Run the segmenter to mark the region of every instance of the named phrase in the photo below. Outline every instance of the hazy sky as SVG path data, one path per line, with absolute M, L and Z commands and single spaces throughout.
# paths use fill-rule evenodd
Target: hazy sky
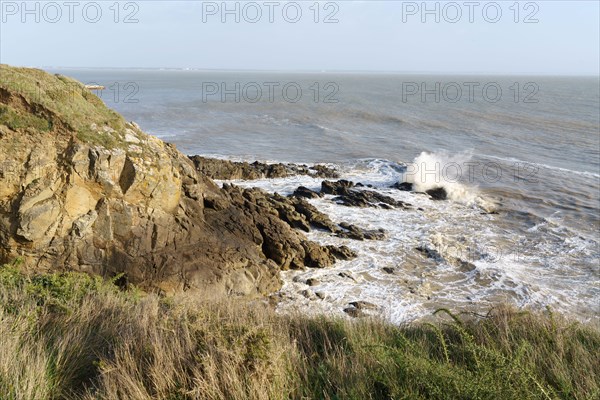
M 287 5 L 285 1 L 227 2 L 226 7 L 235 12 L 223 15 L 223 2 L 189 1 L 122 1 L 116 8 L 113 1 L 29 1 L 24 11 L 21 1 L 1 1 L 0 62 L 16 65 L 82 67 L 152 67 L 281 70 L 342 70 L 459 73 L 566 74 L 599 75 L 599 1 L 548 1 L 520 2 L 516 8 L 513 1 L 428 2 L 426 6 L 433 13 L 423 14 L 422 2 L 390 1 L 343 1 L 321 2 L 316 8 L 313 1 L 300 1 Z

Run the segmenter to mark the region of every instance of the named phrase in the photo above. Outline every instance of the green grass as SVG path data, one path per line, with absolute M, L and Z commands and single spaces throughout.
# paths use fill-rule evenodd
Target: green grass
M 12 67 L 0 63 L 0 89 L 11 94 L 12 100 L 0 108 L 0 124 L 7 125 L 11 130 L 34 129 L 42 132 L 50 130 L 65 133 L 74 134 L 83 142 L 108 148 L 124 147 L 122 136 L 127 122 L 117 113 L 110 109 L 96 96 L 84 87 L 82 83 L 61 75 L 52 75 L 37 69 Z M 104 127 L 109 127 L 113 131 L 104 131 Z M 91 128 L 95 125 L 96 129 Z
M 44 132 L 51 130 L 51 124 L 48 120 L 29 114 L 24 115 L 20 113 L 13 108 L 12 107 L 0 104 L 0 124 L 8 126 L 11 130 L 17 130 L 29 128 Z
M 15 264 L 0 267 L 0 399 L 362 399 L 597 399 L 600 395 L 600 333 L 595 328 L 569 321 L 551 312 L 535 313 L 499 307 L 484 317 L 459 317 L 440 309 L 433 322 L 396 326 L 375 319 L 354 321 L 332 318 L 277 314 L 261 304 L 250 305 L 227 301 L 206 303 L 198 301 L 190 294 L 161 298 L 135 289 L 121 290 L 114 283 L 80 273 L 26 274 Z

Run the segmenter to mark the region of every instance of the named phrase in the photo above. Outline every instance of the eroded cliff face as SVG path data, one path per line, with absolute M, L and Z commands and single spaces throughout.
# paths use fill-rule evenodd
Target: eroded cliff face
M 0 263 L 21 257 L 29 268 L 39 270 L 78 270 L 110 277 L 123 272 L 128 282 L 170 293 L 183 290 L 193 290 L 206 297 L 229 295 L 257 296 L 275 291 L 280 285 L 278 274 L 280 269 L 329 266 L 342 252 L 310 242 L 298 231 L 282 220 L 269 195 L 256 191 L 219 187 L 210 179 L 198 171 L 191 161 L 172 146 L 142 132 L 137 125 L 125 121 L 77 82 L 61 76 L 50 75 L 42 71 L 0 65 Z

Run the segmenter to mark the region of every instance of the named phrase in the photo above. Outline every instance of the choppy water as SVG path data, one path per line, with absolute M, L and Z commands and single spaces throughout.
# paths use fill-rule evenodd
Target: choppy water
M 357 260 L 339 263 L 332 269 L 287 273 L 281 308 L 300 307 L 306 311 L 339 313 L 349 301 L 366 300 L 383 306 L 382 313 L 395 321 L 411 320 L 440 306 L 483 309 L 500 300 L 522 305 L 548 306 L 597 322 L 600 314 L 600 121 L 599 78 L 552 77 L 430 76 L 174 71 L 99 70 L 59 71 L 84 81 L 108 86 L 101 94 L 106 103 L 149 132 L 175 144 L 185 153 L 249 160 L 332 163 L 342 170 L 345 178 L 374 185 L 380 191 L 416 205 L 413 211 L 345 208 L 325 199 L 312 202 L 337 220 L 389 231 L 388 239 L 380 242 L 358 242 L 332 238 L 318 231 L 310 234 L 313 239 L 329 243 L 343 243 L 360 251 Z M 415 181 L 420 188 L 442 185 L 452 194 L 452 202 L 435 202 L 422 195 L 390 190 L 387 186 L 399 180 Z M 300 184 L 317 189 L 321 182 L 302 177 L 247 183 L 287 194 Z M 427 259 L 414 249 L 421 245 L 440 252 L 440 259 Z M 465 272 L 456 266 L 458 258 L 470 261 L 476 268 Z M 324 292 L 327 298 L 308 300 L 300 291 Z M 308 288 L 303 282 L 304 278 L 317 276 L 321 284 Z M 341 270 L 351 272 L 354 280 L 337 276 Z M 394 275 L 382 271 L 382 267 L 395 267 Z M 493 207 L 499 214 L 484 213 Z M 428 94 L 420 96 L 423 83 Z

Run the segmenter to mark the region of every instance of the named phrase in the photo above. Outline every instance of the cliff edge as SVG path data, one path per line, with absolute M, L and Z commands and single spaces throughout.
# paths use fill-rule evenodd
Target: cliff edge
M 169 293 L 193 289 L 206 298 L 227 295 L 259 296 L 280 288 L 278 273 L 281 269 L 329 266 L 338 257 L 352 256 L 347 250 L 321 246 L 308 240 L 281 217 L 282 202 L 263 192 L 227 186 L 220 188 L 175 147 L 145 133 L 134 123 L 130 123 L 108 108 L 81 83 L 61 75 L 52 75 L 40 70 L 0 65 L 0 264 L 20 256 L 28 268 L 38 270 L 78 270 L 108 277 L 124 273 L 122 281 Z M 285 205 L 287 215 L 296 212 Z

